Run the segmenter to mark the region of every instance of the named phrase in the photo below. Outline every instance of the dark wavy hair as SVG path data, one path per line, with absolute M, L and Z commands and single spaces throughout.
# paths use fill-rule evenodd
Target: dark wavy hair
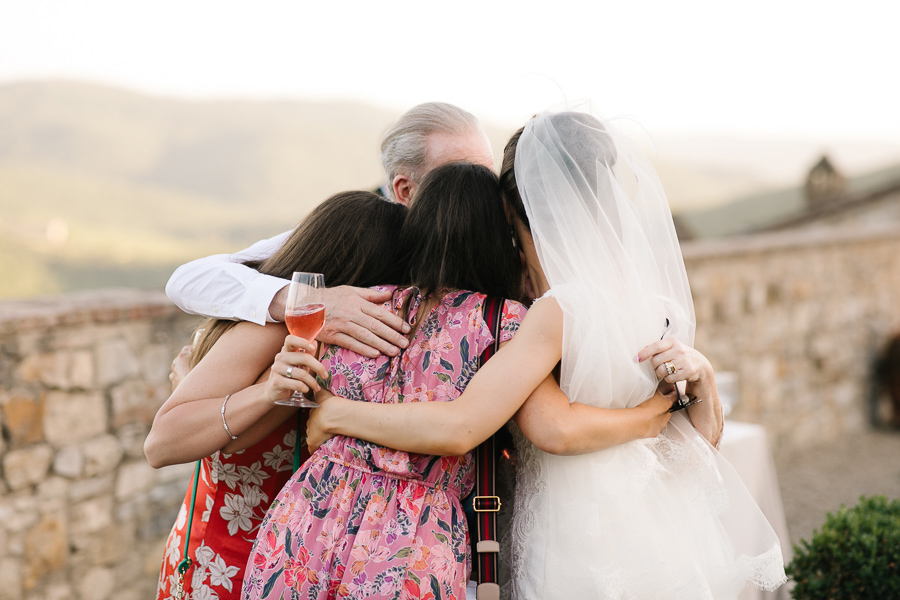
M 506 208 L 511 213 L 509 217 L 516 216 L 530 232 L 530 226 L 523 202 L 519 194 L 515 176 L 515 157 L 518 142 L 525 129 L 524 125 L 514 133 L 505 145 L 500 169 L 499 182 L 501 192 Z
M 510 235 L 503 208 L 497 175 L 485 167 L 467 162 L 455 162 L 438 167 L 425 176 L 416 193 L 400 235 L 400 245 L 403 250 L 401 261 L 407 264 L 407 281 L 427 294 L 459 289 L 475 291 L 505 298 L 520 298 L 522 282 L 521 262 Z
M 408 211 L 405 206 L 388 201 L 374 193 L 365 191 L 350 191 L 334 195 L 317 206 L 293 231 L 282 247 L 270 257 L 261 261 L 249 261 L 244 264 L 265 274 L 289 280 L 295 271 L 323 273 L 326 285 L 330 287 L 345 285 L 364 287 L 380 284 L 400 284 L 406 276 L 404 266 L 399 260 L 399 247 L 397 243 Z M 191 367 L 195 366 L 217 340 L 238 322 L 224 319 L 208 319 L 199 326 L 200 334 L 191 357 Z

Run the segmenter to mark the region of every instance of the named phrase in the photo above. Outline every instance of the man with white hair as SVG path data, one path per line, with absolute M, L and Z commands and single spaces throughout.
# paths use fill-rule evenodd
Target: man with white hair
M 434 168 L 452 161 L 467 161 L 493 168 L 493 153 L 486 135 L 474 115 L 450 104 L 433 102 L 418 105 L 408 111 L 386 132 L 381 145 L 381 158 L 386 177 L 383 189 L 390 200 L 409 205 L 422 178 Z M 260 324 L 283 321 L 289 281 L 263 274 L 240 263 L 250 260 L 260 260 L 272 255 L 283 243 L 291 232 L 286 232 L 231 255 L 216 255 L 190 262 L 176 269 L 166 285 L 166 292 L 170 299 L 185 312 L 213 317 L 248 321 Z M 390 293 L 348 286 L 340 286 L 326 290 L 326 322 L 318 338 L 322 342 L 336 344 L 369 357 L 374 357 L 381 353 L 394 356 L 409 343 L 403 335 L 409 328 L 402 319 L 377 305 L 390 298 Z

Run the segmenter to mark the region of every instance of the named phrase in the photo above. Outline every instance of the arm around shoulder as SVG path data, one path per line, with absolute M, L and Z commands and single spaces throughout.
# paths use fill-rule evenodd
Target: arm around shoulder
M 263 274 L 244 265 L 244 261 L 266 259 L 282 246 L 290 231 L 277 236 L 258 242 L 251 247 L 231 255 L 223 254 L 197 259 L 177 268 L 166 284 L 166 294 L 179 308 L 188 313 L 220 318 L 243 320 L 262 325 L 266 324 L 269 307 L 276 294 L 290 282 Z
M 578 403 L 571 403 L 552 377 L 548 377 L 530 397 L 515 416 L 516 423 L 522 432 L 534 445 L 547 453 L 561 455 L 575 455 L 593 452 L 638 439 L 656 437 L 671 417 L 668 412 L 674 398 L 657 393 L 645 402 L 633 408 L 601 408 Z
M 388 405 L 358 402 L 335 398 L 336 402 L 314 412 L 311 422 L 318 420 L 324 433 L 348 435 L 400 450 L 427 454 L 460 455 L 474 448 L 506 423 L 547 376 L 559 360 L 561 344 L 561 313 L 555 301 L 548 299 L 541 302 L 529 311 L 514 338 L 505 344 L 474 376 L 461 396 L 452 402 L 429 402 Z

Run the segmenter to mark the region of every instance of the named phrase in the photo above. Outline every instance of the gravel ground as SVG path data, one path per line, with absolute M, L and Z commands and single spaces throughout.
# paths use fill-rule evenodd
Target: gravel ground
M 791 542 L 797 544 L 800 539 L 809 539 L 814 531 L 823 524 L 827 513 L 836 511 L 841 505 L 852 506 L 856 504 L 860 496 L 883 495 L 891 499 L 900 499 L 900 430 L 872 430 L 864 433 L 847 436 L 837 441 L 786 456 L 774 456 Z

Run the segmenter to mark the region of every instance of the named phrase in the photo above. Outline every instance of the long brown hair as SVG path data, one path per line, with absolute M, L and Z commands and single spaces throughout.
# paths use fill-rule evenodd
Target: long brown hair
M 519 298 L 522 281 L 521 264 L 509 233 L 509 228 L 504 214 L 497 176 L 484 166 L 457 161 L 438 167 L 425 176 L 417 191 L 400 236 L 400 244 L 404 252 L 402 261 L 408 265 L 407 281 L 421 289 L 423 293 L 439 292 L 452 289 L 470 290 L 506 298 Z
M 323 273 L 327 287 L 349 285 L 364 287 L 379 284 L 399 284 L 404 277 L 404 265 L 398 260 L 399 248 L 397 242 L 407 211 L 405 206 L 387 201 L 374 193 L 363 191 L 349 191 L 332 196 L 316 207 L 293 231 L 282 247 L 266 260 L 243 263 L 265 274 L 289 280 L 295 271 Z M 199 333 L 191 358 L 191 367 L 195 366 L 221 336 L 238 322 L 233 320 L 207 319 L 198 328 Z
M 499 181 L 500 188 L 506 209 L 510 217 L 516 216 L 530 232 L 530 226 L 523 202 L 519 194 L 515 177 L 515 157 L 518 142 L 524 130 L 524 126 L 512 135 L 505 146 L 500 170 Z

